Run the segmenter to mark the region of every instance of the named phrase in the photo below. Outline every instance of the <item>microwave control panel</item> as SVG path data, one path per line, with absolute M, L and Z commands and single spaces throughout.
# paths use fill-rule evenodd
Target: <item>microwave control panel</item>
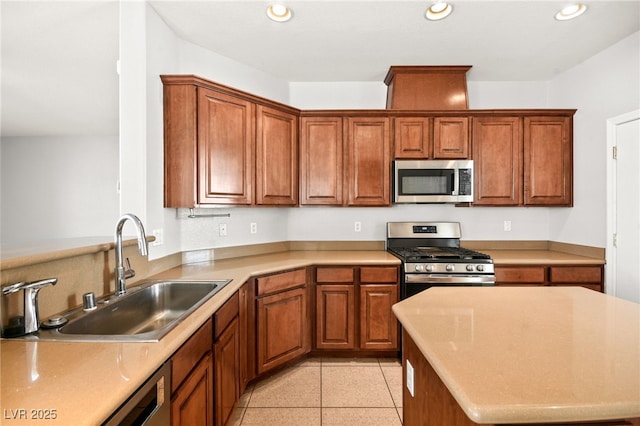
M 472 195 L 472 169 L 459 169 L 459 195 Z

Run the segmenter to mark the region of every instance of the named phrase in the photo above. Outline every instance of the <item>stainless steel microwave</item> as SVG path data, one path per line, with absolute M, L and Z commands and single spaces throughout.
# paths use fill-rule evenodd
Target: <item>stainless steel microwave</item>
M 473 201 L 473 160 L 395 160 L 394 165 L 394 203 L 456 203 Z

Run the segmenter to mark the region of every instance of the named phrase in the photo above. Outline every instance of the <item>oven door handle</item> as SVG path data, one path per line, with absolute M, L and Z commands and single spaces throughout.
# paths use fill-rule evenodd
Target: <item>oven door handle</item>
M 435 285 L 442 284 L 457 284 L 462 285 L 467 284 L 490 285 L 495 284 L 495 275 L 456 275 L 434 274 L 405 274 L 405 284 L 431 284 Z

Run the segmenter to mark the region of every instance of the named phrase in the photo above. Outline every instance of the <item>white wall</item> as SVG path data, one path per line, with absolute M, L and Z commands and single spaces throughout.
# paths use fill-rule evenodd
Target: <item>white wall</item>
M 75 237 L 98 236 L 112 236 L 118 213 L 117 181 L 118 177 L 118 144 L 117 136 L 70 136 L 1 138 L 1 173 L 2 213 L 1 218 L 2 244 L 14 246 L 44 240 Z
M 551 211 L 550 219 L 551 233 L 557 241 L 606 247 L 606 161 L 609 154 L 606 149 L 606 119 L 640 108 L 640 32 L 635 33 L 552 80 L 549 84 L 550 102 L 554 107 L 578 108 L 574 120 L 574 201 L 574 209 L 560 209 Z

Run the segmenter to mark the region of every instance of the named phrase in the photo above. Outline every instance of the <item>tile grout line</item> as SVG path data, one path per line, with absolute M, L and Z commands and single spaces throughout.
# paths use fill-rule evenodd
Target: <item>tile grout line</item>
M 383 377 L 388 390 L 395 409 L 396 415 L 397 416 L 399 420 L 401 425 L 403 424 L 403 421 L 398 411 L 398 406 L 393 396 L 393 393 L 391 389 L 391 386 L 387 377 L 384 373 L 384 371 L 380 362 L 380 360 L 378 357 L 378 362 L 379 362 Z
M 324 425 L 323 424 L 323 378 L 324 358 L 320 356 L 320 393 L 319 397 L 320 399 L 319 403 L 320 407 L 320 426 Z

